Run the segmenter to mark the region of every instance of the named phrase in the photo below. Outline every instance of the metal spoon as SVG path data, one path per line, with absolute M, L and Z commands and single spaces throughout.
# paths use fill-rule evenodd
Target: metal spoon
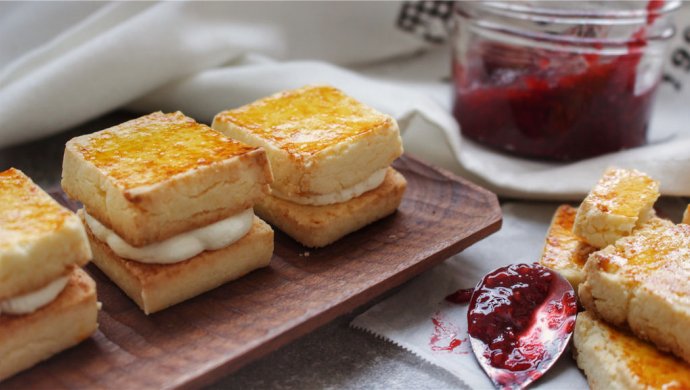
M 479 363 L 497 388 L 504 389 L 523 389 L 540 377 L 554 364 L 566 348 L 573 332 L 577 310 L 576 295 L 570 283 L 557 273 L 537 264 L 515 264 L 510 266 L 499 268 L 485 276 L 473 292 L 468 312 L 468 330 L 473 351 Z

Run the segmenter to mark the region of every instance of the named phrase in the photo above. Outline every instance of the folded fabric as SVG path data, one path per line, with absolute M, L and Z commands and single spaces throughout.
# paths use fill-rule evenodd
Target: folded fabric
M 114 109 L 178 79 L 227 64 L 249 52 L 268 55 L 275 59 L 312 58 L 348 65 L 381 60 L 416 51 L 425 45 L 422 41 L 396 28 L 395 21 L 400 4 L 386 2 L 357 4 L 322 2 L 129 2 L 102 4 L 30 3 L 0 3 L 0 36 L 13 38 L 0 41 L 0 147 L 26 141 L 54 133 Z

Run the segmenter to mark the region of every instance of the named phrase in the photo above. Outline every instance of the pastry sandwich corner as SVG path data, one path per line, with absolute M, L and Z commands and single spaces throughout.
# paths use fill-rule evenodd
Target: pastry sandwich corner
M 254 146 L 261 146 L 266 150 L 275 179 L 271 186 L 271 194 L 257 202 L 257 214 L 304 245 L 310 247 L 323 247 L 354 231 L 395 212 L 399 205 L 406 187 L 406 180 L 389 165 L 402 154 L 402 145 L 397 124 L 393 118 L 378 112 L 330 86 L 316 85 L 278 93 L 239 108 L 219 113 L 214 119 L 213 128 L 233 138 Z
M 92 254 L 87 241 L 83 225 L 77 216 L 61 206 L 19 170 L 12 168 L 0 173 L 0 381 L 36 364 L 63 350 L 75 345 L 87 338 L 96 330 L 98 307 L 95 282 L 80 268 L 90 260 Z
M 273 250 L 273 230 L 253 213 L 253 206 L 267 191 L 272 178 L 264 150 L 232 140 L 178 112 L 167 114 L 156 112 L 95 133 L 77 137 L 67 143 L 63 165 L 62 187 L 67 194 L 85 206 L 78 214 L 84 219 L 94 256 L 94 263 L 148 314 L 167 308 L 269 264 Z

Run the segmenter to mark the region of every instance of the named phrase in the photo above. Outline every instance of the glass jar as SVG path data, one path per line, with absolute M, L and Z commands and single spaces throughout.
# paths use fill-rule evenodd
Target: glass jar
M 463 136 L 490 147 L 522 156 L 550 160 L 576 160 L 638 146 L 645 144 L 652 104 L 661 75 L 666 43 L 673 36 L 674 28 L 670 19 L 671 11 L 679 7 L 680 1 L 621 2 L 615 1 L 578 1 L 572 2 L 550 1 L 487 1 L 457 3 L 454 15 L 455 27 L 453 42 L 453 77 L 455 91 L 453 113 L 460 125 Z

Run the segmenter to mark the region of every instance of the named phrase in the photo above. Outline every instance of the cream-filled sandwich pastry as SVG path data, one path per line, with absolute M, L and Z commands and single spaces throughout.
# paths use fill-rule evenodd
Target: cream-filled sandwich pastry
M 10 169 L 0 173 L 0 381 L 88 338 L 96 330 L 98 306 L 94 281 L 80 268 L 90 260 L 91 253 L 82 223 L 76 215 L 61 206 L 19 170 Z
M 214 119 L 213 128 L 233 138 L 249 144 L 265 147 L 275 179 L 271 187 L 271 195 L 259 200 L 256 209 L 259 215 L 306 246 L 321 247 L 394 212 L 400 204 L 407 183 L 402 175 L 389 166 L 403 152 L 397 123 L 392 117 L 382 114 L 346 95 L 338 89 L 328 86 L 308 86 L 299 89 L 279 93 L 236 109 L 219 113 Z
M 94 263 L 148 314 L 158 311 L 209 290 L 258 268 L 268 266 L 273 250 L 273 231 L 266 223 L 254 216 L 253 207 L 256 201 L 265 195 L 272 178 L 265 152 L 261 149 L 232 140 L 178 112 L 167 114 L 157 112 L 99 132 L 75 138 L 67 143 L 64 157 L 62 187 L 68 195 L 85 205 L 79 213 L 86 223 L 88 236 L 94 253 Z

